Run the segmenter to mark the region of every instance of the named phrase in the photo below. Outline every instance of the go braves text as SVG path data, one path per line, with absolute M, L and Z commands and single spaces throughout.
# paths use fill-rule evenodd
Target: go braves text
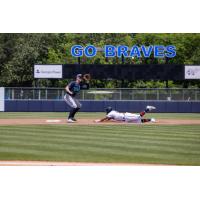
M 135 57 L 139 58 L 143 57 L 147 58 L 153 55 L 156 58 L 163 58 L 165 57 L 172 58 L 176 56 L 176 47 L 173 45 L 163 46 L 165 45 L 153 45 L 147 46 L 143 45 L 139 46 L 135 45 L 131 47 L 129 47 L 124 45 L 116 46 L 110 45 L 106 45 L 100 50 L 104 52 L 106 58 L 107 57 L 122 57 L 120 56 L 129 57 Z M 81 45 L 75 45 L 71 47 L 71 55 L 74 57 L 81 57 L 84 55 L 87 57 L 92 57 L 96 56 L 98 50 L 95 46 L 91 45 L 84 47 Z

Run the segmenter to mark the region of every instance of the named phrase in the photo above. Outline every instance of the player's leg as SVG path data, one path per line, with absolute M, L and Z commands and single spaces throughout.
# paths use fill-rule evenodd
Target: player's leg
M 155 122 L 155 119 L 153 118 L 149 119 L 141 119 L 142 124 L 143 123 L 150 122 Z
M 147 106 L 145 110 L 141 112 L 140 113 L 141 118 L 147 113 L 152 110 L 156 109 L 156 107 L 152 106 Z M 150 122 L 155 122 L 155 119 L 153 118 L 149 119 L 141 119 L 142 124 L 143 123 Z
M 143 119 L 141 115 L 129 113 L 125 113 L 125 121 L 131 123 L 142 123 L 151 122 L 155 122 L 155 119 L 154 118 L 148 119 Z
M 145 110 L 141 112 L 140 113 L 141 118 L 142 117 L 148 112 L 157 108 L 153 106 L 147 106 Z
M 68 116 L 68 122 L 74 122 L 73 117 L 75 112 L 76 114 L 77 110 L 78 107 L 74 99 L 74 98 L 67 94 L 64 96 L 65 103 L 66 102 L 71 108 L 71 109 Z
M 134 123 L 141 123 L 141 116 L 137 114 L 130 113 L 126 112 L 125 115 L 125 122 Z
M 75 117 L 74 119 L 76 113 L 79 111 L 82 106 L 80 102 L 76 99 L 74 97 L 74 101 L 77 106 L 77 108 L 75 108 L 72 114 L 72 116 L 71 116 L 74 121 L 76 121 Z

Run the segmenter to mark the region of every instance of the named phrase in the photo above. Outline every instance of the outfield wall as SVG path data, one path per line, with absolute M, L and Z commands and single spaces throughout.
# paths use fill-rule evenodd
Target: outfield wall
M 109 106 L 112 106 L 114 110 L 115 109 L 121 112 L 139 112 L 143 110 L 146 106 L 147 105 L 151 105 L 156 106 L 157 110 L 154 112 L 163 113 L 200 113 L 200 102 L 198 101 L 119 101 L 115 100 L 111 101 L 106 100 L 106 101 L 84 100 L 85 101 L 81 101 L 82 105 L 81 111 L 86 112 L 104 112 L 105 108 Z M 67 105 L 64 101 L 56 100 L 5 100 L 5 111 L 8 112 L 65 112 L 69 111 L 69 107 Z

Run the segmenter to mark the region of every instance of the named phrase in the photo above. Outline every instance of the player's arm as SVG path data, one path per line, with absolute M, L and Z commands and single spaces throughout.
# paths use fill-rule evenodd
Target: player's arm
M 71 84 L 71 83 L 67 85 L 65 89 L 67 93 L 71 94 L 72 96 L 73 92 L 70 90 Z
M 91 75 L 89 74 L 84 74 L 83 76 L 83 80 L 80 84 L 80 89 L 83 90 L 89 90 L 90 86 Z
M 83 82 L 81 82 L 80 87 L 81 90 L 89 90 L 90 86 L 89 87 L 89 83 Z
M 113 118 L 107 117 L 100 119 L 94 121 L 97 122 L 102 122 L 111 120 Z

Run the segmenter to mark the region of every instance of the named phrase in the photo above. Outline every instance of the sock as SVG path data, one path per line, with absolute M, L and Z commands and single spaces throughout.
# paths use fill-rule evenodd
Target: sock
M 73 118 L 74 108 L 70 110 L 69 114 L 68 119 Z
M 145 115 L 146 111 L 142 111 L 141 113 L 140 111 L 140 116 L 143 117 Z
M 150 120 L 152 119 L 141 119 L 142 124 L 143 123 L 152 121 Z
M 141 117 L 145 115 L 146 112 L 149 112 L 149 109 L 145 109 L 145 111 L 140 112 L 140 115 Z
M 75 108 L 72 114 L 72 117 L 73 119 L 76 113 L 76 111 L 77 113 L 80 108 Z

